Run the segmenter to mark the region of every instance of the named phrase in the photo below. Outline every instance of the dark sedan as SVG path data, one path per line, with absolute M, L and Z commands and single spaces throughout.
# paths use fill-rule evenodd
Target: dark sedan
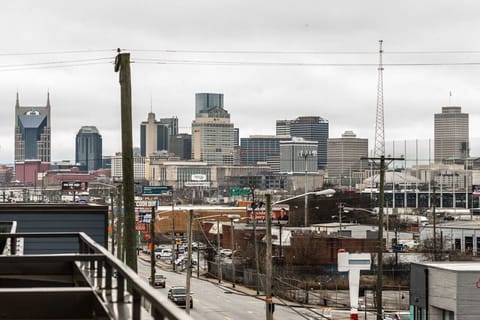
M 156 287 L 160 287 L 165 288 L 166 286 L 166 278 L 164 275 L 158 274 L 158 275 L 156 274 L 154 278 L 154 281 L 153 286 Z M 152 283 L 151 276 L 148 280 L 150 284 Z
M 177 287 L 172 287 L 168 292 L 168 299 L 169 299 L 176 304 L 180 306 L 186 306 L 186 288 L 182 286 L 175 286 Z M 193 299 L 191 295 L 190 296 L 190 308 L 193 308 Z

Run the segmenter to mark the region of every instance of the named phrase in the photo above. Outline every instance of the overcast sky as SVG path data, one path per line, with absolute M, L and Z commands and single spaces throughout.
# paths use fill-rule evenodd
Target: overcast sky
M 120 86 L 112 64 L 117 47 L 131 51 L 134 145 L 139 146 L 139 126 L 151 108 L 157 118 L 175 116 L 179 118 L 180 131 L 189 133 L 194 114 L 195 92 L 224 92 L 225 107 L 242 138 L 254 134 L 275 134 L 275 120 L 314 115 L 328 119 L 330 126 L 330 137 L 340 137 L 345 130 L 353 130 L 360 138 L 368 138 L 373 145 L 377 96 L 378 39 L 384 40 L 384 72 L 385 140 L 433 140 L 433 115 L 449 104 L 462 106 L 462 111 L 470 114 L 471 154 L 480 155 L 480 148 L 474 147 L 479 135 L 475 129 L 480 123 L 480 94 L 479 89 L 480 64 L 480 3 L 469 1 L 414 0 L 410 1 L 320 1 L 245 0 L 189 1 L 64 1 L 15 0 L 3 2 L 0 14 L 0 58 L 0 162 L 12 163 L 14 155 L 14 108 L 17 90 L 21 105 L 45 105 L 48 90 L 51 98 L 52 160 L 74 159 L 75 136 L 82 125 L 95 125 L 103 135 L 103 155 L 112 155 L 121 149 L 120 120 Z

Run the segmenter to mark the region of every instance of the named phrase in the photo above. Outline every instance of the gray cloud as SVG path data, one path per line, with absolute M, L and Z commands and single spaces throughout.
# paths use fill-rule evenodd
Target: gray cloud
M 150 59 L 169 59 L 311 63 L 377 63 L 378 39 L 384 39 L 385 63 L 466 62 L 479 62 L 479 54 L 423 55 L 393 55 L 388 52 L 402 51 L 477 50 L 475 42 L 480 25 L 478 18 L 480 5 L 469 1 L 386 1 L 219 1 L 84 1 L 75 5 L 69 1 L 20 1 L 3 3 L 0 15 L 0 27 L 3 31 L 0 53 L 100 49 L 112 49 L 108 51 L 77 54 L 3 56 L 1 65 L 113 57 L 117 47 L 132 49 L 132 60 Z M 376 102 L 377 72 L 375 65 L 367 67 L 273 66 L 229 66 L 162 64 L 142 64 L 132 63 L 132 81 L 134 141 L 138 145 L 139 123 L 145 119 L 151 107 L 158 117 L 179 116 L 181 131 L 188 132 L 194 116 L 194 93 L 199 92 L 225 92 L 225 105 L 242 137 L 252 134 L 274 134 L 276 119 L 294 118 L 300 115 L 318 115 L 330 120 L 330 136 L 337 137 L 346 130 L 354 130 L 358 136 L 373 140 Z M 74 159 L 74 137 L 82 125 L 96 125 L 103 136 L 105 155 L 112 154 L 120 149 L 119 83 L 110 60 L 101 64 L 62 68 L 15 71 L 0 70 L 0 162 L 13 161 L 13 137 L 15 92 L 19 90 L 21 104 L 44 104 L 47 90 L 51 91 L 52 109 L 52 155 L 54 159 Z M 480 66 L 417 66 L 401 67 L 387 66 L 384 73 L 385 131 L 386 140 L 427 139 L 433 137 L 433 114 L 441 111 L 441 106 L 449 103 L 449 92 L 453 91 L 452 103 L 461 105 L 464 112 L 470 113 L 470 127 L 475 128 L 479 121 L 477 79 Z M 309 51 L 371 51 L 369 55 L 289 55 L 219 54 L 143 52 L 138 49 Z M 472 128 L 471 137 L 479 137 Z

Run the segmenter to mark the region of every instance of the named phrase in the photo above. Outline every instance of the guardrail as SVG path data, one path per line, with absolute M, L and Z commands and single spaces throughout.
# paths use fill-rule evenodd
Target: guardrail
M 10 239 L 10 256 L 0 256 L 0 263 L 27 261 L 31 262 L 62 261 L 76 262 L 85 269 L 84 275 L 90 274 L 90 284 L 100 296 L 107 298 L 103 302 L 109 310 L 122 308 L 130 314 L 111 313 L 112 319 L 129 319 L 138 320 L 142 318 L 142 307 L 147 301 L 150 306 L 150 311 L 143 309 L 143 313 L 150 312 L 151 318 L 156 319 L 186 320 L 192 318 L 171 303 L 143 280 L 131 269 L 102 246 L 97 243 L 86 234 L 82 232 L 63 232 L 59 233 L 0 233 L 0 239 Z M 30 255 L 16 256 L 16 241 L 21 238 L 78 238 L 78 253 Z M 116 290 L 116 300 L 112 299 Z M 111 304 L 117 304 L 116 308 L 112 308 Z M 132 301 L 127 301 L 127 296 Z M 115 282 L 116 287 L 112 286 Z

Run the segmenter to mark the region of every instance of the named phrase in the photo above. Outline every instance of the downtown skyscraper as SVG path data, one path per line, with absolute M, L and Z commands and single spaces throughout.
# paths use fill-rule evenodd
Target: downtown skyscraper
M 20 106 L 19 97 L 18 92 L 17 94 L 15 108 L 15 162 L 19 162 L 27 160 L 38 160 L 41 162 L 51 162 L 51 147 L 50 102 L 49 94 L 47 94 L 47 99 L 46 106 Z
M 288 135 L 288 134 L 292 137 L 300 137 L 307 141 L 317 141 L 317 163 L 318 169 L 325 169 L 327 164 L 327 143 L 329 136 L 329 121 L 318 116 L 301 116 L 293 120 L 277 120 L 276 125 L 276 130 L 277 134 Z
M 95 126 L 82 126 L 78 133 L 76 137 L 75 160 L 76 163 L 79 164 L 81 170 L 86 171 L 99 170 L 102 166 L 102 137 L 98 130 Z
M 461 112 L 461 106 L 444 106 L 442 109 L 442 113 L 436 113 L 434 116 L 434 160 L 436 163 L 440 163 L 448 159 L 465 159 L 469 157 L 470 150 L 469 141 L 469 114 Z
M 235 156 L 235 131 L 233 123 L 230 122 L 230 115 L 223 107 L 223 94 L 213 93 L 196 93 L 196 117 L 192 124 L 192 159 L 206 162 L 213 165 L 233 165 Z

